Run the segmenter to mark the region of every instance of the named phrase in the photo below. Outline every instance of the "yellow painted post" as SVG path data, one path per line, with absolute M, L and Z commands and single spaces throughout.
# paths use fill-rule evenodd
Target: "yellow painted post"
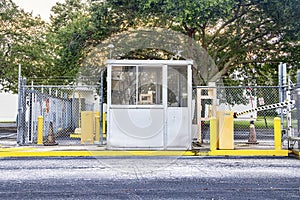
M 217 131 L 217 121 L 216 117 L 212 117 L 210 120 L 210 150 L 212 151 L 217 149 L 218 138 Z
M 101 116 L 97 115 L 95 117 L 95 141 L 99 142 L 100 140 L 100 117 Z
M 106 112 L 103 112 L 103 116 L 102 127 L 102 133 L 106 133 Z
M 43 143 L 43 132 L 44 120 L 43 116 L 38 116 L 38 123 L 37 138 L 37 143 L 38 145 L 42 145 Z
M 282 140 L 281 131 L 281 119 L 279 117 L 275 117 L 274 120 L 274 146 L 275 150 L 282 150 L 282 143 L 281 138 Z

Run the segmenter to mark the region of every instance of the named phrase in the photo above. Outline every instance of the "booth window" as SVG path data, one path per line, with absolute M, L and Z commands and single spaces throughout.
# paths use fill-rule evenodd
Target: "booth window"
M 112 78 L 111 76 L 112 83 L 111 100 L 113 105 L 149 105 L 162 104 L 162 67 L 138 66 L 113 66 L 112 69 Z
M 188 90 L 187 83 L 187 68 L 185 67 L 181 67 L 175 66 L 173 67 L 169 66 L 168 69 L 168 106 L 171 107 L 187 107 Z
M 111 79 L 112 85 L 111 90 L 111 98 L 112 104 L 119 105 L 128 105 L 133 104 L 135 100 L 136 80 L 136 66 L 113 66 L 112 69 L 112 75 Z
M 140 66 L 138 72 L 139 70 L 138 81 L 138 94 L 139 98 L 138 100 L 138 104 L 162 104 L 162 68 L 160 67 L 154 67 Z

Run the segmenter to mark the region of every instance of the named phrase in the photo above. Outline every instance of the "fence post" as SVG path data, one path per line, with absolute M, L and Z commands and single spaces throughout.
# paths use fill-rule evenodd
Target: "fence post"
M 201 90 L 200 88 L 196 88 L 196 98 L 197 106 L 196 104 L 197 112 L 197 140 L 201 145 L 202 141 L 202 130 L 201 113 Z
M 16 121 L 17 125 L 17 144 L 21 144 L 21 125 L 22 109 L 22 94 L 21 89 L 22 91 L 22 87 L 21 83 L 22 85 L 21 68 L 21 64 L 19 64 L 18 85 L 18 112 Z
M 44 120 L 43 116 L 38 116 L 38 129 L 37 134 L 38 132 L 37 139 L 37 143 L 38 145 L 42 145 L 43 143 L 43 132 Z
M 296 89 L 297 95 L 296 107 L 297 113 L 297 124 L 298 135 L 296 136 L 300 136 L 300 70 L 298 70 L 297 73 L 297 85 Z M 298 147 L 300 150 L 300 142 L 298 142 Z
M 100 76 L 100 102 L 99 100 L 100 106 L 100 125 L 99 127 L 100 131 L 99 129 L 100 135 L 100 144 L 103 145 L 103 139 L 104 141 L 103 136 L 103 111 L 104 95 L 104 86 L 103 81 L 104 77 L 102 76 L 104 76 L 104 72 L 106 69 L 107 68 L 103 68 L 101 71 Z
M 281 132 L 281 119 L 279 117 L 275 117 L 274 120 L 274 146 L 275 150 L 281 150 L 282 148 Z

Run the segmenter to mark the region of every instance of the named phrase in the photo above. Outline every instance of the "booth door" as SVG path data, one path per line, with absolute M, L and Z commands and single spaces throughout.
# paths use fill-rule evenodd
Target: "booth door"
M 172 148 L 189 149 L 191 144 L 191 139 L 190 132 L 188 127 L 190 126 L 189 122 L 188 97 L 188 90 L 187 71 L 187 67 L 172 67 L 168 66 L 168 95 L 167 118 L 167 148 L 172 149 Z
M 168 113 L 167 134 L 167 147 L 170 148 L 180 148 L 189 149 L 191 143 L 188 128 L 189 125 L 188 120 L 188 111 L 186 107 L 169 107 L 167 113 Z

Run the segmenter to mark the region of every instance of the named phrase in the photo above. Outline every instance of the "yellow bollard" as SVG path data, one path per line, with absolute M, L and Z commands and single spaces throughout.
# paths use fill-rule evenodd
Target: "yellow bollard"
M 38 145 L 42 145 L 43 143 L 43 132 L 44 120 L 43 116 L 38 116 L 38 123 L 37 138 L 37 143 Z
M 106 133 L 106 112 L 103 112 L 103 116 L 102 127 L 102 133 Z
M 218 147 L 218 143 L 217 145 L 218 141 L 217 128 L 217 119 L 214 117 L 213 116 L 210 120 L 210 150 L 212 151 L 217 149 Z
M 97 115 L 95 117 L 95 141 L 99 142 L 100 140 L 100 117 L 101 116 Z
M 282 143 L 281 139 L 282 141 L 281 130 L 281 119 L 279 117 L 275 117 L 274 120 L 274 146 L 275 150 L 282 150 Z

